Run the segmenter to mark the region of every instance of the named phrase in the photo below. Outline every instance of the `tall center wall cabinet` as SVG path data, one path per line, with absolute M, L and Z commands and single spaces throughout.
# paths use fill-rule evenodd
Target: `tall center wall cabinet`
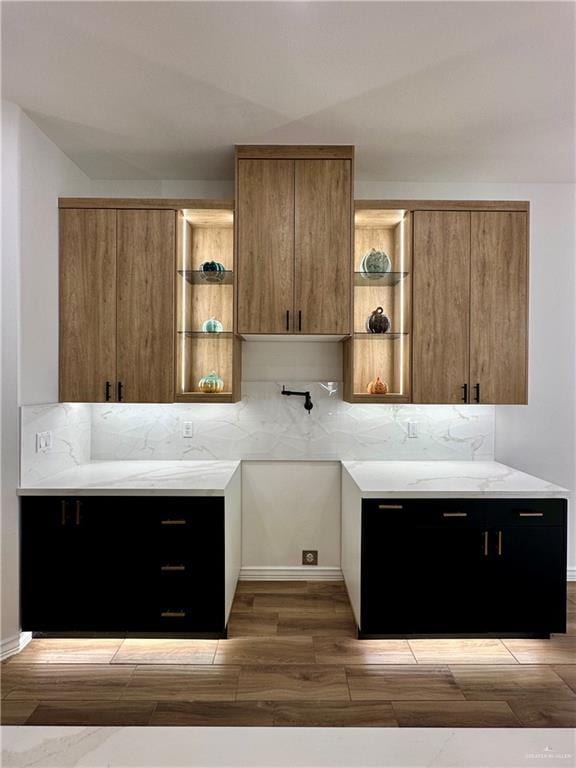
M 353 147 L 275 147 L 239 146 L 236 150 L 236 210 L 238 278 L 238 332 L 243 335 L 266 334 L 347 335 L 351 332 Z

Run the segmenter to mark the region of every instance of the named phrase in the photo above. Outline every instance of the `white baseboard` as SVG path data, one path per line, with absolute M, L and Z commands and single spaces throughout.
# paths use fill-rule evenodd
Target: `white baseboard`
M 567 570 L 567 581 L 571 582 L 572 581 L 576 581 L 576 567 L 569 567 Z
M 21 632 L 2 641 L 0 647 L 0 662 L 19 652 L 25 648 L 28 643 L 32 640 L 32 632 Z
M 240 580 L 263 581 L 286 580 L 290 581 L 294 580 L 311 581 L 340 581 L 343 579 L 342 572 L 340 567 L 300 566 L 289 567 L 242 567 L 240 573 Z

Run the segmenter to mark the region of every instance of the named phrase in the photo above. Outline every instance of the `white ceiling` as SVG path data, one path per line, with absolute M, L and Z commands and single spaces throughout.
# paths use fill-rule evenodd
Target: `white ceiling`
M 576 6 L 570 2 L 268 2 L 3 2 L 2 7 L 3 97 L 19 103 L 46 134 L 93 179 L 231 179 L 234 143 L 351 143 L 357 146 L 356 177 L 363 180 L 430 181 L 574 181 L 574 23 Z

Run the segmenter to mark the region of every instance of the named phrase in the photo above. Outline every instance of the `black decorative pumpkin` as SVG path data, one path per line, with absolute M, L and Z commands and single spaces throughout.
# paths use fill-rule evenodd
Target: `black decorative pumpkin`
M 391 325 L 389 317 L 384 312 L 382 307 L 377 307 L 368 318 L 366 324 L 366 330 L 371 333 L 384 333 L 388 331 Z

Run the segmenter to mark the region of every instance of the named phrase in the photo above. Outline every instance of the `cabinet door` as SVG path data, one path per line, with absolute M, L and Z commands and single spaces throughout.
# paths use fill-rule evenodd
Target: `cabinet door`
M 59 323 L 60 343 L 59 400 L 66 401 L 103 402 L 108 390 L 113 397 L 113 387 L 116 380 L 116 211 L 92 209 L 65 209 L 60 211 L 59 247 L 60 251 L 60 318 Z M 111 382 L 107 390 L 106 382 Z
M 111 498 L 81 498 L 36 497 L 22 499 L 21 536 L 21 621 L 23 630 L 42 632 L 89 632 L 122 630 L 122 580 L 117 569 L 124 555 L 114 518 L 117 510 Z
M 237 192 L 237 244 L 238 333 L 257 334 L 283 334 L 293 330 L 294 282 L 294 161 L 281 159 L 240 159 L 238 163 Z
M 490 530 L 491 556 L 486 586 L 489 597 L 486 609 L 490 616 L 494 630 L 504 633 L 535 633 L 566 632 L 566 626 L 566 547 L 563 527 L 523 525 Z
M 174 398 L 174 290 L 176 213 L 168 210 L 118 210 L 117 215 L 117 375 L 122 399 L 129 402 L 172 402 Z
M 483 568 L 485 564 L 485 537 L 480 523 L 460 517 L 462 502 L 456 506 L 447 500 L 423 504 L 413 516 L 409 508 L 400 513 L 371 511 L 363 513 L 362 551 L 361 628 L 362 634 L 418 635 L 486 632 L 483 613 Z M 427 525 L 420 522 L 428 516 L 431 520 L 442 515 L 442 509 L 457 516 L 446 517 L 444 523 Z
M 295 320 L 294 331 L 309 334 L 348 334 L 351 330 L 351 301 L 352 279 L 351 234 L 352 199 L 351 186 L 351 160 L 295 160 Z
M 464 385 L 468 383 L 469 371 L 470 213 L 445 211 L 416 211 L 414 216 L 413 273 L 413 401 L 417 403 L 458 403 L 463 401 Z
M 479 387 L 479 402 L 502 404 L 527 404 L 527 348 L 528 296 L 527 215 L 521 212 L 472 212 L 471 217 L 471 330 L 470 381 L 475 398 Z

